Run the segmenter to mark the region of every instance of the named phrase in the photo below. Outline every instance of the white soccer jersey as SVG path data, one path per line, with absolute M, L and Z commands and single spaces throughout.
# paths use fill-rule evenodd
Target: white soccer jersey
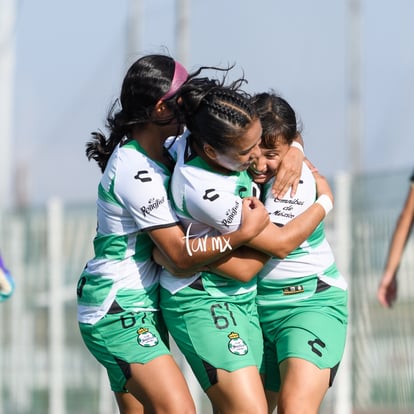
M 119 305 L 122 309 L 141 310 L 157 310 L 157 293 L 160 269 L 151 258 L 152 251 L 154 244 L 146 232 L 151 229 L 175 225 L 179 222 L 169 202 L 167 191 L 171 174 L 166 167 L 150 159 L 134 139 L 122 145 L 118 145 L 112 154 L 99 184 L 97 206 L 97 232 L 94 241 L 95 257 L 89 261 L 78 282 L 78 321 L 85 323 L 95 323 L 107 313 L 111 306 Z
M 176 142 L 173 148 L 177 161 L 171 181 L 170 191 L 176 212 L 187 234 L 188 254 L 192 254 L 192 250 L 203 249 L 202 239 L 194 240 L 195 237 L 212 236 L 229 233 L 238 229 L 241 222 L 242 198 L 251 195 L 254 190 L 252 180 L 246 171 L 222 174 L 214 170 L 191 149 L 186 136 Z M 161 285 L 173 293 L 192 283 L 201 274 L 197 274 L 190 278 L 180 279 L 173 276 L 164 270 L 161 276 Z M 203 272 L 203 282 L 204 286 L 210 283 L 212 290 L 215 283 L 225 287 L 232 286 L 232 293 L 236 294 L 251 290 L 251 286 L 246 283 L 244 289 L 240 282 L 217 276 L 215 280 L 209 283 L 207 274 Z M 217 249 L 229 247 L 216 245 Z
M 316 229 L 308 239 L 292 252 L 283 260 L 274 257 L 269 260 L 264 267 L 258 274 L 259 280 L 265 279 L 267 281 L 273 280 L 278 282 L 293 278 L 303 277 L 313 275 L 317 275 L 319 279 L 330 285 L 336 286 L 345 290 L 347 285 L 343 276 L 339 273 L 334 265 L 335 261 L 331 248 L 325 237 L 324 226 L 323 221 Z M 264 192 L 264 203 L 269 213 L 270 220 L 277 225 L 282 226 L 284 225 L 307 209 L 315 202 L 316 196 L 316 187 L 313 174 L 304 162 L 301 176 L 296 195 L 292 198 L 289 190 L 282 199 L 278 199 L 273 196 L 271 189 L 274 179 L 265 184 Z M 332 265 L 335 270 L 332 272 Z

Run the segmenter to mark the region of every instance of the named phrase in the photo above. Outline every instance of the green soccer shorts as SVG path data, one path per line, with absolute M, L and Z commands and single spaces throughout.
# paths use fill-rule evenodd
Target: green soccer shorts
M 212 296 L 202 289 L 189 286 L 172 295 L 167 289 L 161 288 L 161 307 L 166 324 L 177 345 L 186 358 L 201 386 L 205 391 L 217 382 L 217 369 L 221 369 L 231 372 L 249 366 L 261 367 L 263 355 L 263 340 L 255 302 L 256 291 L 230 296 Z
M 335 287 L 331 287 L 323 291 L 317 293 L 306 299 L 296 302 L 275 303 L 272 307 L 258 307 L 264 339 L 265 388 L 272 391 L 279 392 L 281 383 L 279 364 L 285 359 L 294 357 L 309 361 L 321 369 L 331 368 L 330 387 L 332 384 L 344 351 L 347 329 L 347 291 Z
M 144 364 L 160 356 L 170 354 L 168 347 L 168 335 L 160 312 L 123 312 L 112 314 L 108 314 L 94 325 L 79 323 L 81 335 L 87 347 L 94 357 L 106 368 L 110 382 L 111 388 L 114 392 L 127 392 L 125 385 L 130 377 L 130 364 L 135 363 Z

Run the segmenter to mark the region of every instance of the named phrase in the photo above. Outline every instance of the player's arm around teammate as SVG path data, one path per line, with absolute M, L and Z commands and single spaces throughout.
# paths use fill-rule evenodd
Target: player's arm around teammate
M 178 267 L 185 268 L 202 264 L 229 253 L 228 248 L 218 252 L 211 248 L 197 252 L 188 257 L 179 221 L 170 204 L 167 191 L 173 165 L 164 148 L 166 137 L 181 134 L 183 127 L 174 95 L 188 78 L 187 71 L 170 57 L 161 55 L 149 55 L 137 60 L 130 68 L 123 81 L 119 102 L 110 111 L 106 122 L 111 135 L 107 139 L 101 131 L 93 133 L 93 138 L 87 145 L 87 157 L 97 162 L 103 173 L 98 188 L 97 213 L 97 230 L 94 242 L 95 256 L 87 264 L 79 279 L 77 288 L 79 325 L 84 342 L 95 358 L 106 368 L 121 414 L 158 413 L 195 414 L 194 403 L 183 375 L 168 349 L 168 335 L 159 311 L 159 268 L 151 258 L 154 242 Z M 262 206 L 255 209 L 245 209 L 244 227 L 228 236 L 235 245 L 243 244 L 257 234 L 256 221 L 266 221 L 267 213 Z M 210 238 L 204 242 L 210 246 Z
M 258 275 L 258 291 L 257 300 L 259 315 L 265 341 L 265 388 L 270 414 L 276 407 L 279 414 L 299 413 L 304 414 L 317 414 L 321 403 L 327 391 L 333 382 L 344 350 L 347 326 L 347 283 L 337 268 L 334 256 L 325 235 L 322 222 L 307 239 L 285 258 L 273 257 Z M 254 181 L 264 185 L 263 201 L 268 209 L 272 222 L 283 228 L 292 224 L 308 206 L 317 203 L 328 213 L 332 207 L 332 198 L 318 195 L 315 190 L 318 173 L 312 165 L 304 165 L 296 196 L 286 194 L 279 200 L 269 190 L 272 175 L 277 170 L 293 139 L 298 134 L 296 114 L 287 101 L 273 93 L 264 93 L 254 96 L 254 102 L 259 114 L 263 128 L 260 163 L 252 169 Z
M 161 305 L 167 325 L 177 344 L 185 355 L 200 383 L 214 406 L 221 414 L 234 413 L 258 414 L 267 412 L 267 406 L 258 369 L 261 365 L 262 349 L 260 328 L 255 307 L 255 280 L 243 285 L 223 278 L 213 272 L 202 272 L 184 280 L 163 271 L 161 278 Z M 171 183 L 171 192 L 177 212 L 185 228 L 194 229 L 194 234 L 229 233 L 240 226 L 240 209 L 242 197 L 251 195 L 254 188 L 246 170 L 260 154 L 261 125 L 248 97 L 236 85 L 226 87 L 206 78 L 185 85 L 180 92 L 180 99 L 189 133 L 185 141 L 179 142 L 179 155 Z M 290 246 L 294 247 L 300 243 L 325 216 L 325 210 L 318 204 L 310 208 L 298 227 L 290 226 L 285 230 L 281 229 L 284 237 L 272 233 L 272 240 L 268 240 L 270 234 L 269 223 L 261 233 L 246 244 L 251 245 L 259 236 L 265 240 L 263 250 L 287 254 Z M 279 239 L 289 247 L 273 246 L 279 243 Z
M 275 244 L 274 240 L 284 234 L 284 230 L 272 223 L 266 237 L 273 238 L 273 244 L 267 240 L 261 245 L 261 236 L 254 239 L 253 242 L 261 251 L 251 247 L 243 246 L 231 254 L 208 265 L 208 268 L 226 277 L 230 277 L 243 282 L 247 282 L 253 278 L 263 267 L 268 261 L 271 256 L 277 256 L 284 259 L 285 256 L 271 254 L 273 248 L 274 253 L 280 251 L 278 247 L 279 241 Z M 293 236 L 284 236 L 288 247 L 283 249 L 283 255 L 291 247 L 291 251 L 312 233 L 320 222 L 317 221 L 319 217 L 324 218 L 329 211 L 325 210 L 319 203 L 314 203 L 320 207 L 316 206 L 312 215 L 316 217 L 314 221 L 314 226 L 311 226 L 298 233 L 298 228 L 302 226 L 302 219 L 298 219 L 299 216 L 292 220 L 292 224 L 288 228 L 287 233 L 292 232 Z M 333 203 L 333 196 L 329 184 L 324 176 L 323 176 L 315 169 L 313 172 L 317 188 L 318 195 L 327 195 Z M 309 219 L 306 219 L 307 224 Z
M 343 352 L 347 327 L 346 283 L 336 267 L 333 255 L 324 235 L 323 226 L 319 226 L 312 235 L 284 260 L 280 257 L 272 257 L 258 275 L 258 287 L 257 304 L 265 341 L 265 363 L 264 380 L 269 410 L 271 414 L 277 405 L 279 413 L 297 413 L 316 414 L 327 390 L 331 386 Z M 280 200 L 272 194 L 272 179 L 289 147 L 290 142 L 297 133 L 295 113 L 287 102 L 274 94 L 260 94 L 254 98 L 262 123 L 261 155 L 251 169 L 255 182 L 264 185 L 263 200 L 269 212 L 272 222 L 283 228 L 293 223 L 316 198 L 315 185 L 321 177 L 312 165 L 305 165 L 296 197 L 286 194 Z M 321 205 L 329 210 L 332 202 L 325 205 L 326 197 Z M 233 276 L 237 276 L 237 269 L 232 269 Z

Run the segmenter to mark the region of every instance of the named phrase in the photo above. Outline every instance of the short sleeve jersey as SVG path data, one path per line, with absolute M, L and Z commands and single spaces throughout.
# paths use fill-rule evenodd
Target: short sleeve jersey
M 147 232 L 152 229 L 172 226 L 178 224 L 178 219 L 171 206 L 167 191 L 171 174 L 166 167 L 150 159 L 136 141 L 132 140 L 117 146 L 110 158 L 98 188 L 97 213 L 97 231 L 94 240 L 94 258 L 88 262 L 78 282 L 78 321 L 86 323 L 94 323 L 101 319 L 115 303 L 125 310 L 156 310 L 158 306 L 159 267 L 151 259 L 152 250 L 154 245 Z
M 203 248 L 203 237 L 214 236 L 231 232 L 238 229 L 241 222 L 242 198 L 251 195 L 255 192 L 251 178 L 246 171 L 222 174 L 214 170 L 200 157 L 191 148 L 187 136 L 183 136 L 174 146 L 173 150 L 177 156 L 177 161 L 171 181 L 171 197 L 177 214 L 186 232 L 187 253 L 192 255 L 192 252 Z M 213 294 L 223 295 L 244 293 L 255 288 L 255 279 L 250 283 L 246 284 L 206 272 L 202 272 L 203 287 Z M 187 286 L 200 276 L 199 273 L 188 279 L 176 278 L 164 270 L 161 276 L 161 285 L 173 293 Z M 229 246 L 216 244 L 217 250 L 229 248 Z
M 323 221 L 315 230 L 308 239 L 292 252 L 283 260 L 273 257 L 258 274 L 259 293 L 261 281 L 273 282 L 277 285 L 287 283 L 291 279 L 314 275 L 328 284 L 346 289 L 346 281 L 334 265 L 335 261 L 331 248 L 325 236 Z M 289 190 L 282 199 L 274 198 L 271 190 L 274 179 L 265 184 L 263 194 L 263 201 L 269 213 L 270 220 L 278 226 L 284 225 L 307 209 L 316 201 L 316 186 L 314 178 L 309 168 L 304 162 L 296 195 L 292 198 Z
M 410 180 L 411 184 L 414 184 L 414 169 L 410 177 Z

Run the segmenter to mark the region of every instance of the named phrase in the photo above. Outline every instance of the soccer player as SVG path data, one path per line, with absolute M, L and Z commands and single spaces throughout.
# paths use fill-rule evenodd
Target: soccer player
M 227 86 L 216 80 L 206 78 L 192 80 L 181 88 L 178 98 L 188 131 L 187 135 L 176 142 L 172 149 L 177 161 L 171 182 L 171 192 L 175 209 L 186 231 L 189 255 L 205 247 L 198 242 L 192 243 L 193 237 L 203 237 L 226 234 L 237 229 L 241 222 L 241 209 L 243 198 L 258 194 L 247 171 L 251 164 L 259 157 L 262 128 L 258 115 L 249 97 L 240 88 L 242 80 Z M 245 283 L 223 277 L 213 271 L 200 271 L 186 279 L 175 277 L 168 264 L 161 275 L 161 306 L 168 329 L 192 368 L 198 380 L 210 399 L 215 410 L 223 414 L 267 414 L 267 404 L 258 369 L 262 362 L 263 346 L 255 299 L 256 295 L 256 279 L 250 275 L 250 280 Z M 308 237 L 325 216 L 325 209 L 321 203 L 315 203 L 283 229 L 269 223 L 261 233 L 245 245 L 261 251 L 257 263 L 266 254 L 283 257 Z M 320 184 L 330 202 L 332 196 L 326 182 L 321 179 Z M 244 249 L 240 257 L 242 263 L 248 260 Z M 245 270 L 240 266 L 239 274 Z
M 144 412 L 167 412 L 171 414 L 194 414 L 195 407 L 186 382 L 168 348 L 168 335 L 159 311 L 159 267 L 152 259 L 152 251 L 155 245 L 182 270 L 201 265 L 230 253 L 226 243 L 236 246 L 245 244 L 266 226 L 268 219 L 266 210 L 252 199 L 243 204 L 243 225 L 230 234 L 203 240 L 207 249 L 188 255 L 183 231 L 169 201 L 167 190 L 173 164 L 164 147 L 167 138 L 182 133 L 183 126 L 175 96 L 189 76 L 183 66 L 170 57 L 161 55 L 148 55 L 139 59 L 130 67 L 124 79 L 118 106 L 114 105 L 107 118 L 107 125 L 111 135 L 107 139 L 101 131 L 93 133 L 93 138 L 87 145 L 87 157 L 97 162 L 103 173 L 98 188 L 97 213 L 97 231 L 93 242 L 95 255 L 87 264 L 79 279 L 77 288 L 78 304 L 78 318 L 81 335 L 88 349 L 107 371 L 121 414 L 136 414 Z M 212 243 L 222 242 L 223 250 L 212 249 Z
M 377 292 L 377 297 L 381 305 L 387 308 L 391 308 L 397 298 L 397 274 L 406 243 L 410 235 L 414 221 L 414 171 L 410 178 L 410 185 L 406 200 L 403 206 L 394 230 L 383 274 Z

